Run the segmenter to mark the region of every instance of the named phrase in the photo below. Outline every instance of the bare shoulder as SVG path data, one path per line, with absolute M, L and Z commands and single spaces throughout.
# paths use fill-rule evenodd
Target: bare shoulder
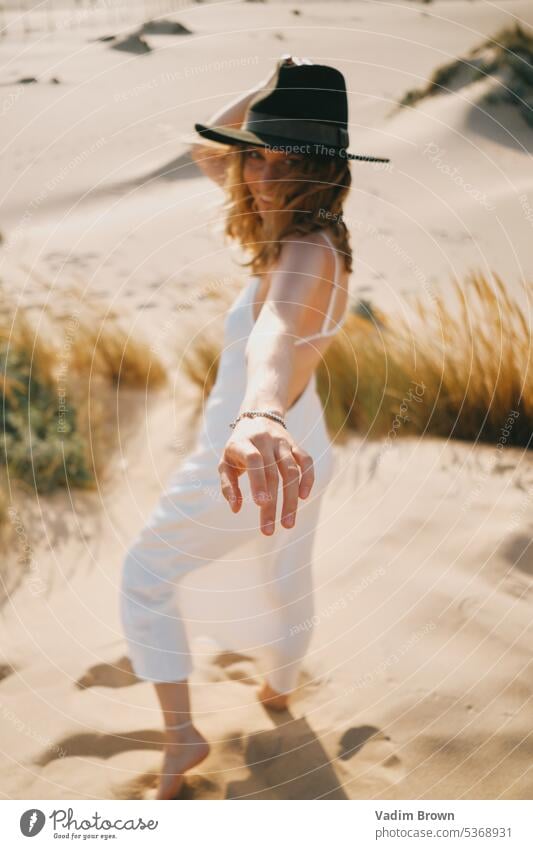
M 295 276 L 306 279 L 308 288 L 312 279 L 318 287 L 325 280 L 333 280 L 335 276 L 335 255 L 330 242 L 322 233 L 315 231 L 314 232 L 291 235 L 283 239 L 281 250 L 273 278 L 287 272 L 294 280 Z
M 286 236 L 282 241 L 282 247 L 276 266 L 272 271 L 270 280 L 269 297 L 273 300 L 290 298 L 294 301 L 303 304 L 314 304 L 318 299 L 328 298 L 329 286 L 325 285 L 325 281 L 334 279 L 335 260 L 330 245 L 318 232 Z
M 334 259 L 330 243 L 318 232 L 314 231 L 306 234 L 292 234 L 284 238 L 276 271 L 286 270 L 315 276 L 319 278 L 328 277 L 334 263 Z
M 290 333 L 300 337 L 311 337 L 322 332 L 324 320 L 330 307 L 335 275 L 335 257 L 333 245 L 317 231 L 306 234 L 294 235 L 283 239 L 282 248 L 276 268 L 272 271 L 269 289 L 265 303 L 271 305 Z

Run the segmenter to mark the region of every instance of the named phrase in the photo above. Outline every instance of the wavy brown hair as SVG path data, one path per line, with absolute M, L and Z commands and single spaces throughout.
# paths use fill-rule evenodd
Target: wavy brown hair
M 254 274 L 264 272 L 276 262 L 281 251 L 283 239 L 290 235 L 304 234 L 323 229 L 330 229 L 333 243 L 343 260 L 347 272 L 352 271 L 352 253 L 348 230 L 343 219 L 343 204 L 351 185 L 351 176 L 349 160 L 338 157 L 304 156 L 291 171 L 290 180 L 276 180 L 273 188 L 274 208 L 263 221 L 256 208 L 255 203 L 244 179 L 243 172 L 246 152 L 250 147 L 238 146 L 229 155 L 225 186 L 227 196 L 225 233 L 231 239 L 238 241 L 251 255 L 251 260 L 244 265 L 249 266 Z

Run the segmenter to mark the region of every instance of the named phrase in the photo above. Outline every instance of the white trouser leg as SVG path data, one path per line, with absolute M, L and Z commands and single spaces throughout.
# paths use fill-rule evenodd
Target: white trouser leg
M 258 508 L 248 500 L 237 514 L 232 514 L 229 505 L 220 492 L 220 478 L 199 462 L 196 466 L 190 462 L 173 478 L 147 523 L 128 550 L 123 562 L 120 603 L 122 622 L 134 671 L 140 677 L 150 681 L 170 682 L 184 679 L 192 672 L 192 665 L 186 630 L 178 605 L 177 581 L 190 571 L 223 556 L 238 544 L 252 536 L 257 536 Z
M 278 499 L 276 530 L 273 538 L 262 535 L 259 529 L 259 509 L 251 499 L 248 477 L 242 475 L 240 482 L 245 500 L 239 513 L 233 515 L 220 490 L 220 479 L 207 455 L 199 455 L 190 459 L 171 481 L 145 526 L 128 550 L 123 563 L 120 604 L 122 621 L 133 669 L 140 678 L 156 682 L 170 682 L 182 680 L 191 674 L 192 664 L 186 629 L 179 609 L 177 583 L 188 572 L 223 557 L 248 539 L 256 539 L 258 556 L 263 552 L 271 572 L 271 578 L 266 589 L 270 593 L 279 636 L 266 652 L 272 660 L 267 678 L 274 689 L 281 693 L 294 688 L 300 664 L 312 635 L 313 598 L 311 564 L 312 547 L 322 498 L 312 491 L 309 501 L 299 500 L 295 528 L 288 530 L 279 525 L 282 496 Z

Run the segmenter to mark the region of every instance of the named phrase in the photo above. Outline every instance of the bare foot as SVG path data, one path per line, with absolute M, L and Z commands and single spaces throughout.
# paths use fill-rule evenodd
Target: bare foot
M 210 747 L 206 739 L 192 725 L 180 730 L 165 730 L 165 741 L 164 758 L 160 773 L 160 781 L 155 799 L 174 799 L 181 791 L 184 780 L 184 773 L 204 760 L 210 752 Z
M 287 710 L 290 693 L 279 693 L 270 687 L 270 685 L 265 681 L 262 687 L 258 692 L 258 699 L 267 707 L 274 710 L 280 711 Z

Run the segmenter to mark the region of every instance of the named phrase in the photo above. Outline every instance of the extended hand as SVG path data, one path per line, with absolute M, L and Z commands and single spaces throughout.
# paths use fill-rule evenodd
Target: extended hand
M 221 489 L 233 512 L 237 512 L 241 509 L 243 497 L 238 482 L 240 475 L 247 472 L 249 476 L 253 500 L 260 508 L 261 531 L 266 535 L 274 533 L 279 481 L 280 474 L 283 484 L 283 499 L 281 522 L 286 529 L 294 526 L 298 499 L 307 497 L 315 481 L 314 466 L 311 456 L 296 444 L 287 430 L 279 423 L 263 416 L 252 418 L 243 418 L 237 424 L 224 449 L 218 468 L 221 479 Z

